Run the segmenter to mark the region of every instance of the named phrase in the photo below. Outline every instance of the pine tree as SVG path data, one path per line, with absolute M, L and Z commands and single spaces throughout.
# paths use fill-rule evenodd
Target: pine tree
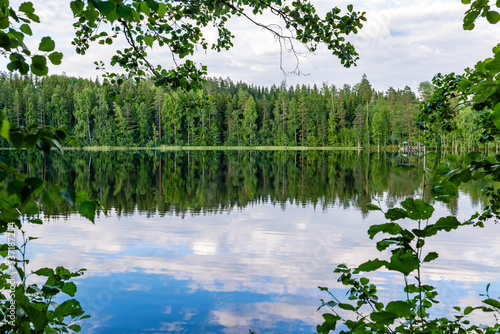
M 369 114 L 369 104 L 373 102 L 373 91 L 370 83 L 367 78 L 366 74 L 363 74 L 362 80 L 359 85 L 359 91 L 358 91 L 360 102 L 361 104 L 366 105 L 366 108 L 357 108 L 358 113 L 361 113 L 361 109 L 365 111 L 365 115 L 364 126 L 362 130 L 364 134 L 363 138 L 366 145 L 370 145 L 370 137 Z M 362 116 L 357 114 L 356 117 Z
M 170 93 L 165 93 L 163 99 L 163 104 L 161 110 L 161 122 L 159 127 L 163 129 L 164 137 L 163 141 L 159 135 L 160 143 L 164 143 L 167 145 L 179 145 L 182 137 L 180 132 L 182 119 L 181 120 L 180 108 L 178 100 L 178 94 L 174 92 Z
M 114 120 L 115 124 L 114 129 L 114 137 L 116 141 L 116 146 L 127 146 L 131 144 L 132 140 L 131 131 L 128 125 L 127 119 L 123 113 L 122 108 L 114 101 L 113 108 L 115 113 Z
M 256 122 L 257 120 L 257 114 L 256 105 L 253 97 L 249 96 L 246 102 L 243 112 L 242 131 L 244 143 L 251 146 L 256 144 L 256 140 L 257 126 Z
M 91 117 L 93 102 L 94 101 L 92 88 L 89 85 L 84 87 L 83 91 L 75 93 L 75 110 L 74 114 L 76 123 L 73 129 L 73 134 L 77 140 L 80 145 L 92 145 L 92 134 Z
M 93 137 L 97 145 L 114 145 L 113 136 L 113 127 L 112 122 L 110 116 L 110 109 L 106 99 L 104 89 L 99 85 L 95 85 L 94 88 L 95 104 L 92 110 L 92 117 L 94 121 Z M 130 145 L 132 143 L 126 143 L 126 145 Z

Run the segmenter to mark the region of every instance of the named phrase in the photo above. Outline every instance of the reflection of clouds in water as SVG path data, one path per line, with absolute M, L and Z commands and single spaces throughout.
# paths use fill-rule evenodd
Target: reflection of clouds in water
M 300 319 L 308 323 L 317 322 L 315 310 L 320 298 L 327 298 L 316 286 L 329 286 L 342 293 L 346 289 L 336 282 L 337 275 L 332 273 L 337 264 L 344 262 L 352 267 L 374 257 L 385 258 L 388 254 L 376 252 L 374 243 L 366 234 L 369 225 L 386 222 L 380 212 L 371 213 L 363 220 L 360 213 L 350 209 L 333 208 L 323 211 L 287 205 L 285 215 L 279 206 L 264 204 L 225 215 L 194 216 L 183 219 L 173 216 L 145 218 L 139 214 L 131 216 L 126 220 L 114 217 L 102 218 L 95 225 L 78 218 L 67 221 L 55 221 L 42 227 L 28 227 L 29 233 L 41 237 L 28 247 L 31 268 L 62 265 L 69 268 L 88 268 L 88 275 L 135 272 L 169 275 L 178 280 L 189 280 L 189 291 L 232 292 L 245 291 L 266 295 L 289 294 L 296 298 L 307 295 L 310 302 L 299 305 L 293 300 L 271 303 L 248 303 L 249 310 L 228 311 L 222 306 L 212 310 L 212 317 L 223 325 L 250 323 L 257 318 L 262 324 L 275 323 L 281 318 Z M 485 229 L 465 228 L 433 237 L 426 245 L 428 251 L 437 251 L 440 256 L 436 261 L 425 265 L 423 272 L 425 278 L 437 283 L 442 301 L 448 305 L 461 304 L 467 289 L 498 280 L 497 260 L 500 254 L 500 245 L 497 241 L 497 233 L 487 233 L 490 226 Z M 368 274 L 374 284 L 379 285 L 379 294 L 384 301 L 390 298 L 402 298 L 402 276 L 382 271 Z M 139 282 L 129 282 L 126 289 L 146 291 L 148 287 Z M 175 331 L 183 322 L 163 323 L 164 331 Z M 266 315 L 257 308 L 270 304 L 274 310 Z M 471 205 L 462 197 L 459 203 L 461 209 Z M 442 209 L 437 209 L 434 217 L 449 214 Z M 196 314 L 196 309 L 184 316 L 190 318 Z
M 278 322 L 299 321 L 305 324 L 312 326 L 316 325 L 321 321 L 322 317 L 319 313 L 315 312 L 315 308 L 311 307 L 308 311 L 304 311 L 304 304 L 293 304 L 294 301 L 287 301 L 287 303 L 277 301 L 275 302 L 265 302 L 249 304 L 245 304 L 242 306 L 234 304 L 225 304 L 219 305 L 219 309 L 211 311 L 211 321 L 226 327 L 225 333 L 235 333 L 235 330 L 242 330 L 245 332 L 253 326 L 258 326 L 259 329 L 268 329 L 275 328 Z
M 173 322 L 162 322 L 160 327 L 158 328 L 152 328 L 145 330 L 148 332 L 160 332 L 158 333 L 167 332 L 173 332 L 175 333 L 182 332 L 185 324 L 187 324 L 184 322 L 177 321 Z
M 132 283 L 124 290 L 129 291 L 147 291 L 151 290 L 151 286 L 149 285 L 145 285 L 136 283 Z
M 217 244 L 214 242 L 197 241 L 192 244 L 193 253 L 199 255 L 213 255 L 217 253 Z
M 114 317 L 110 315 L 111 316 L 100 317 L 98 321 L 94 320 L 92 317 L 86 320 L 86 324 L 89 324 L 91 325 L 88 325 L 87 334 L 92 334 L 96 332 L 99 328 L 105 327 L 105 325 Z

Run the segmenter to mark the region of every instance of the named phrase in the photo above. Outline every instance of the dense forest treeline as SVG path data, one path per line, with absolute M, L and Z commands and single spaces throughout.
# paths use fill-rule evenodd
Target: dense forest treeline
M 192 92 L 169 91 L 156 87 L 149 81 L 138 85 L 132 80 L 120 86 L 115 99 L 107 99 L 108 88 L 95 81 L 58 75 L 40 78 L 2 73 L 0 77 L 0 108 L 11 123 L 22 126 L 33 123 L 67 128 L 81 146 L 134 146 L 138 147 L 166 145 L 201 146 L 297 146 L 320 147 L 328 146 L 359 147 L 375 146 L 379 147 L 400 145 L 405 142 L 416 143 L 420 134 L 415 127 L 415 116 L 420 104 L 432 93 L 432 85 L 428 82 L 422 82 L 419 87 L 419 99 L 408 86 L 401 90 L 390 87 L 386 92 L 378 92 L 373 89 L 366 75 L 354 86 L 344 85 L 339 88 L 332 85 L 287 87 L 283 85 L 279 87 L 262 88 L 220 79 L 208 79 L 202 91 Z M 436 145 L 470 148 L 477 145 L 478 131 L 471 125 L 476 111 L 470 108 L 457 108 L 457 115 L 459 129 L 452 134 L 440 136 Z
M 1 152 L 2 158 L 17 161 L 19 170 L 31 177 L 39 177 L 51 184 L 66 184 L 77 192 L 84 191 L 90 198 L 97 199 L 105 210 L 115 210 L 120 215 L 132 214 L 137 210 L 151 214 L 181 214 L 214 213 L 225 212 L 264 201 L 278 205 L 312 205 L 325 209 L 334 205 L 345 207 L 354 207 L 367 214 L 367 205 L 375 199 L 384 197 L 390 207 L 399 201 L 422 191 L 425 181 L 423 171 L 427 168 L 433 168 L 443 161 L 443 156 L 436 154 L 432 157 L 405 156 L 390 152 L 346 151 L 192 151 L 113 151 L 69 150 L 63 155 L 54 155 L 49 158 L 40 154 L 12 151 Z M 485 186 L 483 182 L 469 185 L 462 189 L 478 205 L 481 189 Z M 66 201 L 44 209 L 44 214 L 48 215 L 74 212 Z M 410 171 L 398 172 L 395 167 L 400 164 L 412 164 L 418 167 Z M 457 198 L 447 205 L 453 211 L 457 210 Z M 423 193 L 424 198 L 430 198 L 429 187 Z

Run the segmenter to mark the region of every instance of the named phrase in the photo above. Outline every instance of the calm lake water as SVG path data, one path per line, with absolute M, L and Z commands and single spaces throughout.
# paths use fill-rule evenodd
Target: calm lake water
M 365 211 L 366 204 L 378 201 L 383 208 L 395 206 L 407 196 L 426 196 L 423 186 L 426 182 L 422 170 L 436 165 L 441 157 L 411 158 L 393 153 L 264 151 L 142 152 L 103 152 L 70 151 L 49 161 L 36 156 L 23 156 L 41 167 L 25 172 L 43 177 L 48 181 L 88 192 L 91 198 L 98 199 L 106 210 L 93 224 L 65 207 L 46 208 L 46 224 L 24 227 L 28 235 L 39 237 L 28 245 L 29 269 L 63 266 L 73 270 L 87 268 L 86 275 L 76 280 L 78 291 L 76 297 L 92 317 L 81 324 L 83 333 L 244 333 L 251 329 L 257 333 L 314 333 L 316 325 L 321 322 L 320 299 L 328 297 L 317 286 L 331 286 L 338 297 L 344 297 L 345 289 L 338 285 L 333 270 L 340 262 L 353 266 L 384 254 L 378 252 L 366 232 L 370 225 L 385 222 L 382 213 Z M 428 251 L 437 251 L 440 257 L 422 270 L 427 282 L 438 287 L 441 303 L 436 312 L 446 315 L 451 306 L 477 305 L 487 284 L 492 282 L 491 296 L 500 296 L 499 257 L 500 259 L 499 227 L 492 222 L 483 229 L 468 227 L 431 238 L 426 245 Z M 434 217 L 453 214 L 464 220 L 481 207 L 478 199 L 482 183 L 462 189 L 458 199 L 447 205 L 438 204 Z M 402 295 L 403 277 L 383 272 L 370 275 L 372 281 L 379 284 L 382 299 Z M 400 163 L 412 163 L 419 167 L 411 172 L 397 173 L 393 168 Z

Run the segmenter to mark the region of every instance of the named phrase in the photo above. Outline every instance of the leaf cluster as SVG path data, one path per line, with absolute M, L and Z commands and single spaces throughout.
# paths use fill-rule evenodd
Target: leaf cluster
M 59 65 L 63 57 L 62 53 L 55 51 L 55 42 L 48 36 L 42 38 L 38 46 L 38 50 L 34 52 L 26 47 L 25 42 L 25 37 L 33 35 L 31 24 L 40 22 L 39 17 L 35 14 L 35 10 L 32 2 L 24 2 L 19 6 L 17 10 L 12 8 L 8 0 L 4 0 L 0 2 L 0 48 L 3 54 L 8 56 L 10 61 L 6 67 L 11 71 L 19 71 L 20 74 L 25 75 L 31 72 L 38 76 L 43 76 L 48 74 L 47 58 L 53 65 Z
M 354 270 L 341 263 L 334 272 L 340 275 L 337 281 L 349 287 L 347 294 L 349 302 L 341 302 L 326 288 L 320 286 L 321 291 L 326 291 L 333 300 L 323 301 L 319 309 L 326 307 L 332 312 L 323 314 L 324 322 L 317 326 L 317 332 L 325 334 L 337 329 L 339 324 L 347 328 L 339 333 L 495 333 L 500 327 L 499 323 L 491 327 L 471 325 L 466 316 L 476 310 L 484 312 L 500 312 L 500 302 L 487 296 L 482 306 L 466 308 L 462 311 L 459 307 L 454 309 L 460 313 L 451 320 L 447 318 L 431 318 L 429 310 L 438 302 L 437 298 L 438 294 L 435 287 L 422 283 L 421 268 L 423 264 L 436 260 L 439 255 L 435 252 L 429 252 L 424 255 L 423 249 L 427 239 L 443 231 L 448 232 L 468 224 L 460 223 L 455 216 L 440 217 L 434 223 L 430 222 L 434 209 L 432 205 L 419 199 L 407 198 L 401 204 L 401 208 L 392 208 L 384 212 L 375 204 L 368 205 L 368 210 L 381 211 L 389 222 L 371 226 L 367 233 L 372 240 L 379 232 L 389 235 L 375 243 L 378 251 L 390 250 L 391 255 L 389 260 L 374 259 L 361 264 Z M 378 270 L 382 268 L 402 274 L 405 280 L 404 291 L 407 296 L 405 300 L 392 300 L 385 305 L 379 301 L 376 285 L 370 284 L 367 277 L 354 277 L 358 273 Z M 412 228 L 406 228 L 409 219 L 417 225 Z M 346 312 L 352 315 L 346 317 L 341 314 Z M 416 274 L 411 282 L 410 274 Z M 406 223 L 396 223 L 401 220 Z
M 346 14 L 341 15 L 341 10 L 336 7 L 326 14 L 324 18 L 318 15 L 314 6 L 308 1 L 295 1 L 288 5 L 281 1 L 261 0 L 234 0 L 176 1 L 168 2 L 153 0 L 141 1 L 135 0 L 127 2 L 122 0 L 94 1 L 73 0 L 70 5 L 75 18 L 76 35 L 72 43 L 76 48 L 77 53 L 85 54 L 93 42 L 100 44 L 111 44 L 121 35 L 129 46 L 119 51 L 111 58 L 111 65 L 121 67 L 137 81 L 149 74 L 153 75 L 156 85 L 187 89 L 200 88 L 203 81 L 202 76 L 206 74 L 206 66 L 197 67 L 190 59 L 179 62 L 194 54 L 197 48 L 205 50 L 212 49 L 218 51 L 227 50 L 233 46 L 234 35 L 227 27 L 227 22 L 233 17 L 242 17 L 271 33 L 279 42 L 281 47 L 295 54 L 298 62 L 298 54 L 293 43 L 302 43 L 313 53 L 320 44 L 325 44 L 346 68 L 354 65 L 358 55 L 352 44 L 346 41 L 344 36 L 357 33 L 366 19 L 363 13 L 355 12 L 350 4 Z M 169 48 L 175 66 L 169 69 L 151 63 L 147 58 L 149 51 L 157 47 Z M 284 28 L 278 25 L 266 25 L 257 21 L 256 16 L 266 13 L 274 14 L 283 23 Z M 121 84 L 127 78 L 116 73 L 106 72 L 105 77 L 111 84 Z M 205 39 L 203 31 L 209 27 L 217 30 L 217 40 L 211 43 Z M 102 61 L 95 64 L 100 69 L 105 70 L 105 65 Z
M 54 270 L 49 268 L 42 268 L 31 274 L 48 278 L 42 286 L 27 283 L 26 265 L 30 262 L 25 257 L 25 249 L 28 242 L 36 238 L 30 237 L 25 240 L 23 231 L 23 244 L 19 247 L 9 240 L 9 244 L 0 245 L 0 256 L 10 259 L 11 266 L 0 264 L 0 328 L 3 333 L 56 333 L 79 332 L 82 328 L 75 322 L 87 317 L 76 299 L 69 299 L 60 304 L 54 303 L 53 298 L 61 292 L 73 297 L 76 291 L 76 285 L 68 280 L 83 274 L 83 269 L 73 273 L 62 267 L 58 267 Z M 19 172 L 15 162 L 3 157 L 0 160 L 0 233 L 13 233 L 15 228 L 21 229 L 24 223 L 42 224 L 42 220 L 38 218 L 40 213 L 39 205 L 52 207 L 63 200 L 78 208 L 79 212 L 93 222 L 98 205 L 97 201 L 89 201 L 86 194 L 53 185 L 49 185 L 41 178 L 29 176 Z M 37 150 L 48 156 L 53 148 L 62 152 L 62 148 L 67 138 L 67 133 L 63 130 L 31 124 L 26 127 L 17 127 L 10 123 L 0 113 L 1 135 L 10 145 L 18 150 Z M 16 284 L 11 272 L 14 268 L 20 283 Z M 11 303 L 15 304 L 15 318 L 11 319 Z M 9 290 L 11 301 L 5 296 Z M 22 255 L 22 259 L 16 258 L 18 253 Z

